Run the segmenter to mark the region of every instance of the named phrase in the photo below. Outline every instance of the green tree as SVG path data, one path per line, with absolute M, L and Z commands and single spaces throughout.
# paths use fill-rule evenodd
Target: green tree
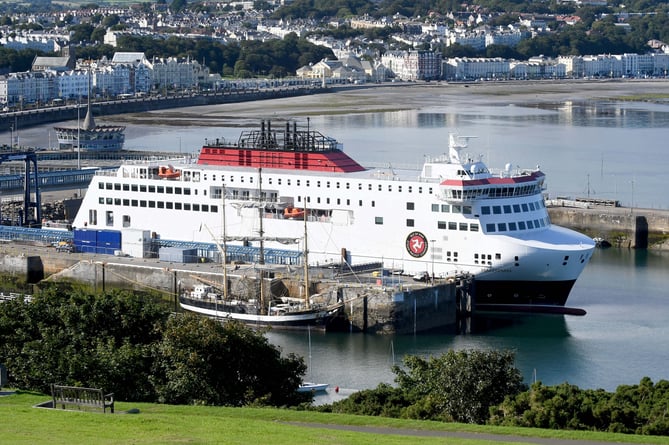
M 161 402 L 167 403 L 241 406 L 251 404 L 264 404 L 277 406 L 290 405 L 305 401 L 305 395 L 296 391 L 306 370 L 303 359 L 291 354 L 287 357 L 282 357 L 279 350 L 270 344 L 263 335 L 235 322 L 221 323 L 191 314 L 184 314 L 170 318 L 163 339 L 156 349 L 155 365 L 152 378 Z
M 508 396 L 514 396 L 525 389 L 520 372 L 514 365 L 514 354 L 509 351 L 500 352 L 494 351 L 463 350 L 459 351 L 451 350 L 439 357 L 433 357 L 426 359 L 416 356 L 407 356 L 404 360 L 404 369 L 396 366 L 392 369 L 396 375 L 396 381 L 401 389 L 407 393 L 407 398 L 414 403 L 404 412 L 407 417 L 471 423 L 484 423 L 488 419 L 490 408 L 499 404 Z

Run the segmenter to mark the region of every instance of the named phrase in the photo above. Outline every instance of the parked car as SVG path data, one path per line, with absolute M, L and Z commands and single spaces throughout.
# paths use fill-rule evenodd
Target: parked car
M 426 282 L 430 280 L 430 274 L 427 272 L 421 272 L 423 273 L 419 273 L 413 276 L 413 280 L 416 281 L 422 282 Z

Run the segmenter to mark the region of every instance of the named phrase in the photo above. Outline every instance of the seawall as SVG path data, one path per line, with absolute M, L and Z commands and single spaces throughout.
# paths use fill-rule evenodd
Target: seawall
M 665 210 L 647 209 L 591 205 L 580 207 L 574 207 L 567 205 L 552 205 L 548 210 L 552 223 L 570 228 L 584 233 L 591 237 L 604 239 L 616 247 L 669 250 L 669 211 Z

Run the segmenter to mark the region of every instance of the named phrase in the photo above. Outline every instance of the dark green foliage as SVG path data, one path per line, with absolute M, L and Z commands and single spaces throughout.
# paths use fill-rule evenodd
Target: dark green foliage
M 458 351 L 451 350 L 440 356 L 426 359 L 416 356 L 407 356 L 404 360 L 405 369 L 394 367 L 397 382 L 413 403 L 407 410 L 407 417 L 473 423 L 483 423 L 488 419 L 489 408 L 502 402 L 506 396 L 514 396 L 524 389 L 520 372 L 514 365 L 514 354 L 509 351 L 502 352 L 494 351 L 464 350 Z
M 667 419 L 669 407 L 669 381 L 662 380 L 655 385 L 647 376 L 637 385 L 620 385 L 614 394 L 601 390 L 582 390 L 575 386 L 566 383 L 550 387 L 535 383 L 530 390 L 506 399 L 498 408 L 491 410 L 490 424 L 546 428 L 603 431 L 632 434 L 665 435 L 669 434 L 669 423 Z
M 379 416 L 395 418 L 403 417 L 403 410 L 409 406 L 410 404 L 402 390 L 386 384 L 380 384 L 374 389 L 357 392 L 343 400 L 335 402 L 331 405 L 326 405 L 318 408 L 320 411 L 327 412 L 374 416 Z
M 484 423 L 488 418 L 489 409 L 502 402 L 506 396 L 514 396 L 524 389 L 520 372 L 513 366 L 514 356 L 512 352 L 482 351 L 471 350 L 457 351 L 452 350 L 440 356 L 426 359 L 416 356 L 405 356 L 404 361 L 404 368 L 394 367 L 397 388 L 381 384 L 376 389 L 359 392 L 342 401 L 319 409 L 331 412 L 431 420 L 453 421 L 473 423 Z
M 77 291 L 68 293 L 53 287 L 37 294 L 30 304 L 14 301 L 0 306 L 0 338 L 4 339 L 0 347 L 0 360 L 6 363 L 11 372 L 13 384 L 19 388 L 48 392 L 51 383 L 100 387 L 117 395 L 121 400 L 153 400 L 153 393 L 146 371 L 151 364 L 151 345 L 161 338 L 161 327 L 168 313 L 147 299 L 123 292 L 114 292 L 98 296 L 88 295 Z
M 298 394 L 296 390 L 306 369 L 303 359 L 292 355 L 285 357 L 261 334 L 236 323 L 222 324 L 192 315 L 170 316 L 168 310 L 148 297 L 117 291 L 95 296 L 67 288 L 51 286 L 37 293 L 29 303 L 19 299 L 0 304 L 0 363 L 7 365 L 11 385 L 17 388 L 49 393 L 51 384 L 93 387 L 115 393 L 117 400 L 180 403 L 193 403 L 237 406 L 251 404 L 282 406 L 299 404 L 310 399 L 310 395 Z
M 288 358 L 281 357 L 279 350 L 269 344 L 265 337 L 235 322 L 221 323 L 191 314 L 183 314 L 171 318 L 167 325 L 164 338 L 157 347 L 153 379 L 161 402 L 176 404 L 198 404 L 239 406 L 253 404 L 281 406 L 292 405 L 305 401 L 305 397 L 296 391 L 306 370 L 303 359 L 291 354 Z

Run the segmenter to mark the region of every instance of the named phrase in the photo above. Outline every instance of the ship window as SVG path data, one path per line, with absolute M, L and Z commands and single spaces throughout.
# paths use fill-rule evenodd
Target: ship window
M 378 191 L 382 191 L 382 186 L 380 183 L 378 186 Z
M 415 208 L 415 204 L 412 202 L 407 202 L 406 205 L 406 209 L 409 210 L 414 210 Z
M 496 253 L 495 255 L 495 259 L 497 260 L 501 260 L 501 255 L 500 253 Z
M 182 188 L 180 187 L 175 187 L 175 194 L 182 194 Z
M 296 185 L 299 186 L 300 186 L 301 180 L 299 179 L 296 180 Z
M 321 182 L 319 181 L 317 181 L 316 186 L 320 188 L 321 186 Z
M 350 183 L 347 182 L 346 185 L 346 189 L 350 189 Z
M 282 184 L 282 180 L 283 179 L 279 178 L 277 180 L 278 185 L 281 185 Z
M 452 213 L 454 213 L 458 214 L 462 213 L 462 209 L 461 206 L 457 205 L 453 205 L 451 209 L 452 209 Z
M 469 230 L 473 232 L 478 232 L 479 230 L 479 225 L 475 223 L 471 223 L 469 227 Z
M 104 197 L 100 197 L 98 198 L 99 204 L 104 204 L 105 197 L 104 199 Z
M 541 227 L 545 227 L 545 223 L 544 219 L 540 219 L 540 221 Z
M 138 191 L 138 185 L 136 184 L 131 184 L 131 191 L 136 192 Z
M 195 211 L 200 211 L 200 205 L 198 204 L 192 204 L 192 210 Z
M 114 201 L 114 205 L 119 205 L 120 207 L 121 203 L 121 199 L 119 198 L 115 198 Z
M 377 217 L 379 216 L 375 217 L 375 224 L 378 225 L 382 225 L 383 223 L 383 217 Z
M 113 202 L 112 198 L 108 198 L 110 197 L 106 198 L 106 203 L 107 205 L 111 205 Z
M 347 198 L 346 203 L 347 206 L 350 205 L 350 199 L 348 199 Z
M 177 210 L 181 210 L 182 208 L 182 203 L 178 202 L 175 202 L 174 204 L 174 208 Z
M 187 211 L 190 211 L 191 209 L 191 204 L 189 203 L 183 203 L 183 209 Z
M 99 188 L 100 189 L 104 189 L 105 185 L 105 184 L 101 182 L 98 184 Z
M 164 204 L 166 204 L 166 208 L 169 209 L 173 209 L 173 203 L 170 201 L 169 201 Z
M 291 184 L 291 179 L 287 179 L 287 185 L 290 186 Z
M 340 205 L 341 203 L 341 199 L 339 198 L 337 198 L 337 205 Z
M 457 223 L 453 222 L 449 222 L 448 225 L 448 229 L 451 230 L 457 230 Z
M 431 186 L 428 190 L 428 193 L 431 194 L 433 193 L 433 189 Z
M 512 209 L 510 205 L 505 205 L 503 206 L 504 212 L 505 214 L 509 214 L 512 213 Z
M 151 200 L 149 201 L 148 202 L 148 207 L 151 208 L 155 208 L 156 206 L 155 201 Z
M 173 187 L 166 187 L 166 189 L 165 189 L 167 194 L 172 194 L 173 192 Z
M 507 230 L 506 225 L 506 223 L 498 223 L 498 231 L 502 232 Z
M 368 190 L 371 191 L 372 189 L 372 184 L 368 184 Z
M 131 223 L 131 220 L 129 215 L 123 215 L 122 218 L 122 223 L 123 227 L 130 227 Z
M 151 185 L 148 187 L 148 191 L 151 193 L 155 193 L 156 191 L 156 190 L 155 186 Z
M 462 231 L 467 231 L 468 229 L 468 224 L 466 223 L 459 223 L 459 230 Z
M 445 213 L 449 213 L 450 211 L 450 205 L 446 204 L 442 204 L 441 207 L 441 212 Z
M 326 188 L 330 188 L 330 181 L 327 181 L 326 184 Z
M 139 187 L 139 191 L 142 192 L 146 192 L 146 185 L 140 185 Z
M 478 259 L 479 257 L 478 253 L 475 253 L 474 256 L 475 259 Z
M 317 197 L 317 204 L 320 204 L 321 202 L 321 198 L 319 197 Z
M 531 220 L 528 220 L 527 223 L 528 229 L 532 229 L 534 228 L 533 223 Z
M 509 222 L 508 225 L 510 231 L 516 231 L 517 229 L 517 227 L 515 222 Z
M 362 184 L 360 183 L 358 183 L 358 190 L 362 190 Z
M 120 191 L 121 189 L 121 184 L 119 183 L 115 183 L 114 186 L 114 190 Z
M 310 185 L 310 180 L 306 180 L 305 183 L 305 184 L 308 188 Z
M 133 199 L 132 201 L 131 199 L 131 206 L 134 207 L 138 207 L 138 200 Z
M 112 183 L 107 183 L 106 182 L 105 187 L 108 190 L 112 190 L 113 188 L 113 187 Z
M 128 199 L 123 199 L 123 206 L 129 206 L 130 204 L 130 200 Z
M 535 228 L 539 228 L 540 227 L 540 223 L 538 219 L 535 219 L 534 222 L 534 226 Z
M 371 206 L 374 207 L 375 207 L 375 201 L 371 201 Z
M 363 206 L 363 201 L 361 200 L 359 200 L 359 206 Z
M 189 188 L 184 188 L 183 190 L 183 194 L 186 195 L 190 195 L 191 193 L 191 189 Z
M 518 225 L 519 230 L 525 230 L 526 228 L 525 222 L 524 221 L 520 221 L 519 220 Z
M 470 206 L 463 206 L 463 214 L 472 214 L 472 207 Z
M 534 204 L 535 203 L 532 202 L 528 203 L 528 204 L 531 211 L 535 210 Z
M 408 193 L 412 193 L 412 186 L 408 186 Z
M 106 214 L 106 225 L 109 226 L 113 226 L 114 221 L 113 212 L 111 211 L 107 211 Z
M 522 206 L 522 210 L 523 212 L 527 212 L 528 211 L 528 207 L 526 203 L 524 203 L 520 206 Z
M 493 213 L 494 214 L 501 214 L 501 207 L 499 206 L 494 206 L 492 207 Z
M 406 226 L 409 227 L 414 227 L 414 219 L 407 219 L 406 222 Z
M 162 201 L 157 201 L 157 208 L 162 209 L 164 208 L 164 202 Z
M 520 205 L 518 204 L 514 204 L 513 207 L 514 212 L 516 213 L 520 213 L 521 211 Z
M 431 211 L 434 212 L 438 212 L 439 210 L 439 204 L 432 204 L 431 207 Z
M 422 193 L 422 187 L 419 187 L 418 189 L 418 193 Z
M 93 209 L 90 209 L 89 212 L 89 223 L 92 225 L 97 225 L 97 210 Z
M 326 198 L 326 204 L 330 204 L 330 198 L 328 198 L 330 197 Z
M 157 188 L 157 192 L 160 193 L 164 193 L 164 187 L 162 186 L 158 186 Z
M 438 225 L 437 223 L 438 229 L 446 229 L 447 225 L 445 221 L 438 221 Z

